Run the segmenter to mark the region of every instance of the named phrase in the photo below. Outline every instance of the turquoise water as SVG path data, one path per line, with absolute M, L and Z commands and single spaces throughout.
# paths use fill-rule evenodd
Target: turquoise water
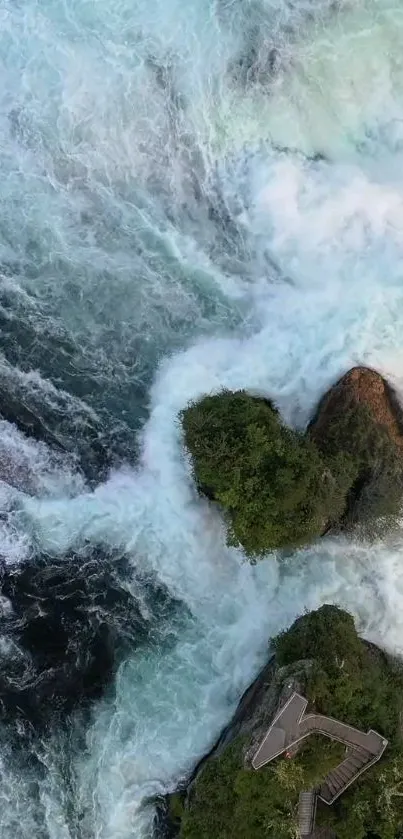
M 385 373 L 403 395 L 403 59 L 403 12 L 391 2 L 284 2 L 130 1 L 4 2 L 0 2 L 0 164 L 2 175 L 0 199 L 0 384 L 45 419 L 52 433 L 63 434 L 63 450 L 25 438 L 6 421 L 1 424 L 2 481 L 0 486 L 2 555 L 15 566 L 42 550 L 62 556 L 89 543 L 126 553 L 135 571 L 151 573 L 184 608 L 150 646 L 127 655 L 108 694 L 94 704 L 89 722 L 78 714 L 31 745 L 38 762 L 22 768 L 5 729 L 0 731 L 0 832 L 3 839 L 143 839 L 151 836 L 154 811 L 148 799 L 175 787 L 214 740 L 267 654 L 267 640 L 306 608 L 333 601 L 352 610 L 364 635 L 400 652 L 403 647 L 401 537 L 371 547 L 328 539 L 280 563 L 274 554 L 252 568 L 239 551 L 227 549 L 219 515 L 194 493 L 176 416 L 190 398 L 225 387 L 243 387 L 275 397 L 287 422 L 303 428 L 323 390 L 353 363 L 366 363 Z M 77 459 L 91 447 L 92 429 L 101 429 L 103 447 L 113 452 L 111 471 L 89 484 L 77 468 Z M 142 602 L 141 583 L 133 573 L 133 594 Z

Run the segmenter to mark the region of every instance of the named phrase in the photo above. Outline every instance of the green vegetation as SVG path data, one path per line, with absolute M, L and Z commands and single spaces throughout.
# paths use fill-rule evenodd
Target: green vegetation
M 278 548 L 287 548 L 309 542 L 322 534 L 327 527 L 340 522 L 345 528 L 358 524 L 365 526 L 367 535 L 377 535 L 393 524 L 400 512 L 403 493 L 403 461 L 386 429 L 375 421 L 368 407 L 358 404 L 348 406 L 318 428 L 303 435 L 283 425 L 276 407 L 268 400 L 251 396 L 243 391 L 224 391 L 191 404 L 181 413 L 185 444 L 191 455 L 195 480 L 200 490 L 220 504 L 225 512 L 228 529 L 228 543 L 243 547 L 249 556 L 257 556 Z
M 403 752 L 399 749 L 395 755 L 392 750 L 388 760 L 375 765 L 361 781 L 357 781 L 350 789 L 332 808 L 320 807 L 317 817 L 317 824 L 321 826 L 327 825 L 334 830 L 336 839 L 401 839 L 403 835 Z
M 288 631 L 280 634 L 274 642 L 278 666 L 289 665 L 300 660 L 311 660 L 313 664 L 306 686 L 305 695 L 318 711 L 345 721 L 365 731 L 372 727 L 392 740 L 398 728 L 402 702 L 403 679 L 401 670 L 375 647 L 368 647 L 358 637 L 352 616 L 335 606 L 325 605 L 319 609 L 298 618 Z
M 258 555 L 268 550 L 308 542 L 322 533 L 330 517 L 339 516 L 344 508 L 344 497 L 314 443 L 306 437 L 288 428 L 282 423 L 277 409 L 266 399 L 252 397 L 243 391 L 235 392 L 226 391 L 219 394 L 203 398 L 200 402 L 191 404 L 181 415 L 187 449 L 191 452 L 195 478 L 201 490 L 221 504 L 227 514 L 229 543 L 243 546 L 249 555 Z
M 255 839 L 294 839 L 297 835 L 297 810 L 299 793 L 316 785 L 333 768 L 342 760 L 343 746 L 317 737 L 310 737 L 294 760 L 280 760 L 256 772 L 242 767 L 242 742 L 237 741 L 228 748 L 222 758 L 208 761 L 190 796 L 190 808 L 184 810 L 180 834 L 181 839 Z
M 317 824 L 331 826 L 335 839 L 403 839 L 403 752 L 400 733 L 400 720 L 403 701 L 403 674 L 399 664 L 390 660 L 377 648 L 362 642 L 357 635 L 352 616 L 334 606 L 326 606 L 300 617 L 287 632 L 282 633 L 275 641 L 278 666 L 287 666 L 285 679 L 300 660 L 311 662 L 304 669 L 307 675 L 304 689 L 311 707 L 367 730 L 372 727 L 389 738 L 389 745 L 381 761 L 365 773 L 331 807 L 318 803 Z M 257 772 L 244 765 L 244 753 L 248 743 L 238 739 L 229 746 L 220 757 L 207 760 L 192 787 L 180 823 L 179 839 L 292 839 L 296 837 L 296 816 L 299 791 L 314 787 L 342 758 L 341 746 L 319 736 L 309 738 L 293 759 L 280 758 Z

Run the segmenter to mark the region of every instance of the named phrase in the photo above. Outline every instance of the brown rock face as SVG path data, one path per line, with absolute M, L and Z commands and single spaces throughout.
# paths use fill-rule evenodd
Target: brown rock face
M 371 411 L 374 420 L 377 424 L 386 428 L 390 437 L 403 453 L 403 413 L 394 391 L 384 378 L 374 370 L 364 367 L 355 367 L 346 373 L 325 395 L 320 402 L 316 414 L 309 427 L 309 432 L 313 438 L 319 440 L 333 417 L 352 408 L 358 404 L 364 405 Z
M 356 367 L 345 374 L 324 396 L 308 429 L 308 433 L 317 445 L 327 461 L 344 503 L 344 513 L 330 517 L 325 530 L 366 528 L 366 536 L 382 535 L 384 526 L 389 522 L 388 527 L 397 522 L 402 507 L 403 489 L 403 411 L 392 388 L 380 374 L 370 368 Z

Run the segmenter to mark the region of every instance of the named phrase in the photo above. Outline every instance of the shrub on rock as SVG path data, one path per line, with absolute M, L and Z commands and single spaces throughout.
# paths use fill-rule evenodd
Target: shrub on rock
M 316 815 L 317 835 L 342 839 L 401 839 L 403 822 L 403 754 L 401 730 L 403 678 L 401 662 L 359 638 L 352 616 L 333 605 L 325 604 L 319 609 L 298 618 L 290 628 L 274 639 L 275 663 L 264 700 L 244 707 L 242 735 L 233 727 L 233 739 L 223 747 L 222 742 L 200 766 L 187 791 L 179 818 L 178 839 L 294 839 L 298 834 L 297 818 L 299 793 L 319 785 L 329 771 L 346 757 L 344 745 L 319 735 L 307 738 L 289 760 L 281 756 L 257 771 L 251 768 L 250 761 L 280 705 L 274 701 L 272 713 L 268 714 L 268 696 L 286 699 L 292 686 L 301 691 L 309 700 L 308 710 L 326 714 L 366 731 L 373 728 L 390 741 L 381 760 L 361 775 L 330 808 L 319 800 Z
M 267 399 L 254 397 L 243 391 L 224 391 L 190 404 L 181 414 L 186 446 L 192 457 L 194 475 L 200 490 L 222 505 L 227 514 L 229 543 L 242 546 L 249 555 L 259 555 L 273 549 L 292 546 L 307 542 L 319 536 L 325 528 L 330 515 L 339 516 L 344 508 L 344 498 L 331 472 L 312 440 L 284 425 L 275 406 Z
M 358 728 L 368 730 L 372 727 L 389 737 L 393 737 L 398 728 L 402 704 L 403 671 L 400 662 L 393 663 L 388 656 L 372 645 L 363 643 L 358 635 L 352 615 L 334 605 L 325 604 L 318 609 L 297 618 L 290 628 L 276 637 L 273 642 L 278 666 L 289 666 L 300 660 L 310 660 L 313 665 L 305 687 L 305 695 L 319 712 L 347 721 Z

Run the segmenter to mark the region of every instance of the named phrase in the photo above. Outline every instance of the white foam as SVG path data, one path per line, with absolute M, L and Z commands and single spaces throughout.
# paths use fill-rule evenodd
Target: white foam
M 115 699 L 99 704 L 88 737 L 88 751 L 74 754 L 75 805 L 84 812 L 83 831 L 107 839 L 149 836 L 152 811 L 141 807 L 146 797 L 170 789 L 209 747 L 267 654 L 267 640 L 305 610 L 329 601 L 350 608 L 365 636 L 403 653 L 403 573 L 400 560 L 402 539 L 369 547 L 340 540 L 324 540 L 280 563 L 274 554 L 252 568 L 239 551 L 227 548 L 221 518 L 213 506 L 197 497 L 182 448 L 178 414 L 191 398 L 225 387 L 246 388 L 275 397 L 287 422 L 304 427 L 321 393 L 353 363 L 369 363 L 389 376 L 403 394 L 403 289 L 403 195 L 399 122 L 401 114 L 400 13 L 390 2 L 344 4 L 340 16 L 301 26 L 291 45 L 284 43 L 284 68 L 272 87 L 239 92 L 226 69 L 242 44 L 241 31 L 227 30 L 203 3 L 125 1 L 112 8 L 103 0 L 93 7 L 70 0 L 60 21 L 60 4 L 48 3 L 47 16 L 36 3 L 22 12 L 18 3 L 3 16 L 3 38 L 7 31 L 13 45 L 5 72 L 9 86 L 20 64 L 25 84 L 23 104 L 43 144 L 35 156 L 26 136 L 9 179 L 7 200 L 24 189 L 16 217 L 24 207 L 27 224 L 39 219 L 56 255 L 63 253 L 86 274 L 90 264 L 113 266 L 118 280 L 108 298 L 117 298 L 115 314 L 124 320 L 139 305 L 146 327 L 164 328 L 164 318 L 147 301 L 165 302 L 160 271 L 149 268 L 139 298 L 131 289 L 132 268 L 127 252 L 101 249 L 98 230 L 84 237 L 74 223 L 83 207 L 92 206 L 88 193 L 74 193 L 75 178 L 113 198 L 108 206 L 116 225 L 132 233 L 130 256 L 135 250 L 138 228 L 152 230 L 148 205 L 132 212 L 132 191 L 118 209 L 113 197 L 116 182 L 146 186 L 150 172 L 167 172 L 168 186 L 174 188 L 165 147 L 170 129 L 164 103 L 144 65 L 145 54 L 172 55 L 177 84 L 188 100 L 189 131 L 198 139 L 207 166 L 218 155 L 224 194 L 242 196 L 242 225 L 253 268 L 253 283 L 222 276 L 214 269 L 211 286 L 231 298 L 242 298 L 254 317 L 229 338 L 225 321 L 218 337 L 200 340 L 161 364 L 151 392 L 151 414 L 143 433 L 140 466 L 115 473 L 94 492 L 72 497 L 53 491 L 51 497 L 20 497 L 15 539 L 22 531 L 40 547 L 62 553 L 87 539 L 126 549 L 135 564 L 151 569 L 188 608 L 190 616 L 172 627 L 171 643 L 138 654 L 120 668 Z M 69 836 L 59 775 L 51 770 L 40 786 L 50 839 Z M 208 238 L 204 255 L 179 232 L 170 245 L 185 266 L 193 260 L 209 274 Z M 177 306 L 194 312 L 185 289 L 170 273 L 166 293 L 168 316 Z M 270 138 L 307 153 L 325 151 L 333 162 L 309 162 L 299 155 L 275 153 L 263 142 Z M 277 36 L 295 12 L 285 3 L 270 3 Z M 62 300 L 63 292 L 47 278 L 36 280 L 40 293 Z M 288 280 L 268 281 L 267 252 Z M 59 132 L 56 152 L 46 130 L 56 124 Z M 4 839 L 12 839 L 12 820 L 4 821 Z M 33 50 L 30 65 L 20 46 L 21 32 L 25 50 Z M 250 156 L 243 145 L 264 146 Z M 163 212 L 156 196 L 156 219 Z M 69 313 L 79 321 L 82 311 Z
M 349 276 L 334 274 L 335 249 L 342 260 L 341 243 L 323 232 L 317 272 L 325 271 L 326 283 L 316 274 L 311 285 L 303 270 L 305 259 L 311 260 L 311 245 L 304 222 L 304 212 L 296 199 L 289 237 L 276 244 L 278 254 L 287 256 L 290 239 L 302 267 L 300 284 L 259 289 L 256 304 L 265 307 L 260 331 L 251 337 L 202 341 L 163 364 L 152 390 L 152 412 L 144 433 L 140 471 L 115 474 L 92 494 L 68 501 L 27 501 L 25 507 L 34 524 L 36 539 L 64 551 L 78 538 L 100 539 L 125 547 L 133 556 L 133 561 L 154 569 L 170 590 L 190 607 L 195 623 L 184 629 L 173 650 L 127 662 L 120 673 L 116 703 L 99 711 L 90 736 L 90 759 L 79 766 L 84 784 L 94 792 L 97 802 L 96 821 L 102 824 L 106 838 L 146 834 L 150 814 L 137 808 L 144 797 L 172 787 L 176 781 L 209 746 L 264 656 L 266 639 L 289 623 L 306 608 L 315 608 L 323 602 L 335 602 L 353 611 L 360 629 L 368 638 L 403 653 L 401 541 L 368 547 L 330 539 L 297 553 L 281 566 L 274 555 L 254 568 L 244 563 L 240 552 L 226 548 L 220 517 L 210 504 L 196 497 L 182 448 L 177 413 L 192 397 L 224 387 L 246 387 L 275 396 L 287 420 L 303 425 L 326 386 L 353 363 L 364 361 L 384 371 L 399 384 L 398 367 L 388 364 L 392 350 L 399 351 L 403 311 L 403 302 L 393 274 L 386 281 L 378 260 L 377 273 L 368 279 L 358 270 Z M 388 224 L 371 234 L 380 261 L 387 252 Z M 364 228 L 375 207 L 364 205 L 356 213 Z M 275 215 L 265 194 L 265 206 L 258 209 L 275 225 Z M 337 181 L 322 200 L 338 204 Z M 394 313 L 391 319 L 389 297 L 393 300 Z M 311 175 L 302 169 L 307 186 Z

